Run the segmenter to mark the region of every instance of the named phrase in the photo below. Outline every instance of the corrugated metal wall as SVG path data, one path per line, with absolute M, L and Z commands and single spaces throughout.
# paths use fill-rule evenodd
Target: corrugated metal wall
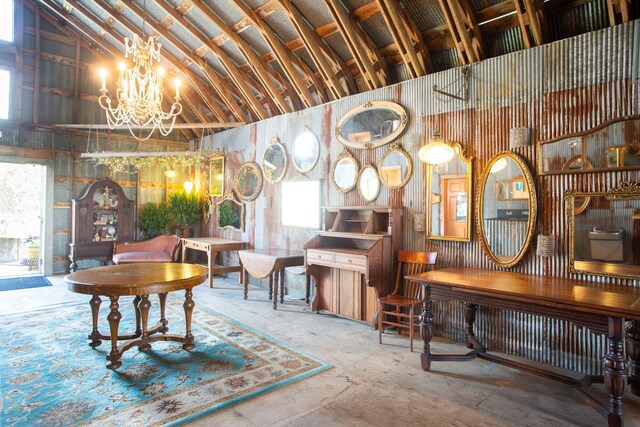
M 479 176 L 483 166 L 496 154 L 509 149 L 509 129 L 523 126 L 530 128 L 533 142 L 530 146 L 511 150 L 524 158 L 536 178 L 539 215 L 536 234 L 552 234 L 558 237 L 558 249 L 555 257 L 545 258 L 535 256 L 535 241 L 522 262 L 511 270 L 529 274 L 568 277 L 567 231 L 562 197 L 566 190 L 604 191 L 622 180 L 638 179 L 639 172 L 612 172 L 583 175 L 561 175 L 540 177 L 535 173 L 537 141 L 586 130 L 613 118 L 640 113 L 639 83 L 640 21 L 622 25 L 474 64 L 470 69 L 469 102 L 434 94 L 434 84 L 450 93 L 463 94 L 460 69 L 449 70 L 299 112 L 273 118 L 241 128 L 217 134 L 207 140 L 205 147 L 225 149 L 227 156 L 226 188 L 232 188 L 233 169 L 245 161 L 254 160 L 259 163 L 266 144 L 272 137 L 278 137 L 290 153 L 293 139 L 306 125 L 318 135 L 322 146 L 319 164 L 310 172 L 302 175 L 290 165 L 285 180 L 323 179 L 323 205 L 367 205 L 355 189 L 343 195 L 331 186 L 329 173 L 332 162 L 344 148 L 334 137 L 334 126 L 341 116 L 354 107 L 372 100 L 389 100 L 403 105 L 409 113 L 409 123 L 400 141 L 414 161 L 414 175 L 406 186 L 396 190 L 382 189 L 374 205 L 405 205 L 404 248 L 411 250 L 439 251 L 439 267 L 462 266 L 496 269 L 483 253 L 476 231 L 469 243 L 425 240 L 425 233 L 413 231 L 413 215 L 425 212 L 425 166 L 418 161 L 417 151 L 434 129 L 439 129 L 446 140 L 461 142 L 474 158 L 474 177 Z M 477 322 L 477 335 L 492 349 L 583 372 L 598 373 L 605 346 L 604 337 L 567 322 L 508 311 L 480 307 Z M 279 227 L 280 185 L 266 182 L 259 198 L 247 205 L 247 228 L 242 236 L 257 248 L 275 246 L 300 248 L 315 231 Z M 461 303 L 442 303 L 435 308 L 441 334 L 461 342 L 464 336 L 464 317 Z M 350 150 L 361 166 L 367 163 L 376 165 L 387 147 L 365 150 Z M 637 286 L 636 282 L 614 279 L 600 280 Z

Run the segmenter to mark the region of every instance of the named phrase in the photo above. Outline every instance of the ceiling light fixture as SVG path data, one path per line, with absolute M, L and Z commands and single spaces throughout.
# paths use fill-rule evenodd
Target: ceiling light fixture
M 450 161 L 454 157 L 455 153 L 454 149 L 441 138 L 438 130 L 434 130 L 432 137 L 427 144 L 421 147 L 418 153 L 419 159 L 424 162 L 433 166 L 444 165 Z
M 110 128 L 127 127 L 134 138 L 140 141 L 148 140 L 156 129 L 165 137 L 173 130 L 176 118 L 182 111 L 179 89 L 180 81 L 175 79 L 175 97 L 170 111 L 164 112 L 162 104 L 163 100 L 162 85 L 164 72 L 162 67 L 153 70 L 153 64 L 160 61 L 160 52 L 161 44 L 156 42 L 153 36 L 149 36 L 145 44 L 138 36 L 134 34 L 133 41 L 125 37 L 125 58 L 132 56 L 134 66 L 127 68 L 126 62 L 121 62 L 116 94 L 118 105 L 113 108 L 106 86 L 106 73 L 104 69 L 100 70 L 102 85 L 100 91 L 99 104 L 106 112 L 107 122 Z M 151 130 L 145 136 L 139 137 L 133 130 L 142 128 Z

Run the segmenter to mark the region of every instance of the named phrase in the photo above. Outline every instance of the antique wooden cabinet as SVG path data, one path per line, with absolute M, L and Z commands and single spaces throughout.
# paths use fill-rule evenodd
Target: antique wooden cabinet
M 69 251 L 70 271 L 76 271 L 78 260 L 89 259 L 101 260 L 105 264 L 112 258 L 113 246 L 114 241 L 134 241 L 134 221 L 135 205 L 133 201 L 128 199 L 119 185 L 111 180 L 102 180 L 89 185 L 80 198 L 72 200 L 72 221 L 70 249 Z
M 305 268 L 308 281 L 312 275 L 316 284 L 316 295 L 312 303 L 312 308 L 326 310 L 351 319 L 373 322 L 375 313 L 375 300 L 378 295 L 385 296 L 393 290 L 393 281 L 394 259 L 403 242 L 402 227 L 403 208 L 388 206 L 367 206 L 363 207 L 323 207 L 323 230 L 305 244 Z

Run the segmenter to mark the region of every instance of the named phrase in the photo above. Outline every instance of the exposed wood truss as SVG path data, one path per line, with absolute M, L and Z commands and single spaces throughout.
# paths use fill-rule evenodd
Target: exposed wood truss
M 446 22 L 457 49 L 462 64 L 470 64 L 484 59 L 484 50 L 479 27 L 475 17 L 472 12 L 466 0 L 439 0 Z
M 513 0 L 518 17 L 519 23 L 525 44 L 527 48 L 538 46 L 544 43 L 546 31 L 546 23 L 544 7 L 542 0 Z
M 610 25 L 613 26 L 620 23 L 625 23 L 631 20 L 631 0 L 607 0 L 607 6 L 609 18 Z

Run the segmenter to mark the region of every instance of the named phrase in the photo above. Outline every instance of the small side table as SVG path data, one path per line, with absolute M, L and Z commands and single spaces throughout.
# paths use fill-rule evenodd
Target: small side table
M 185 262 L 188 249 L 205 252 L 207 254 L 209 271 L 208 284 L 211 289 L 213 286 L 213 278 L 214 274 L 219 274 L 231 272 L 240 272 L 239 283 L 242 283 L 242 265 L 223 266 L 214 264 L 216 257 L 219 252 L 240 250 L 246 248 L 246 242 L 227 239 L 208 237 L 203 238 L 181 238 L 182 248 L 182 261 Z
M 288 267 L 304 265 L 304 252 L 300 250 L 274 249 L 256 249 L 254 250 L 239 250 L 238 253 L 244 272 L 244 299 L 248 299 L 248 274 L 260 279 L 269 277 L 269 298 L 273 300 L 273 308 L 277 309 L 278 289 L 278 276 L 280 276 L 280 302 L 284 303 L 284 294 L 285 288 L 284 277 L 284 269 Z M 310 291 L 307 285 L 306 292 L 306 301 L 308 304 Z

